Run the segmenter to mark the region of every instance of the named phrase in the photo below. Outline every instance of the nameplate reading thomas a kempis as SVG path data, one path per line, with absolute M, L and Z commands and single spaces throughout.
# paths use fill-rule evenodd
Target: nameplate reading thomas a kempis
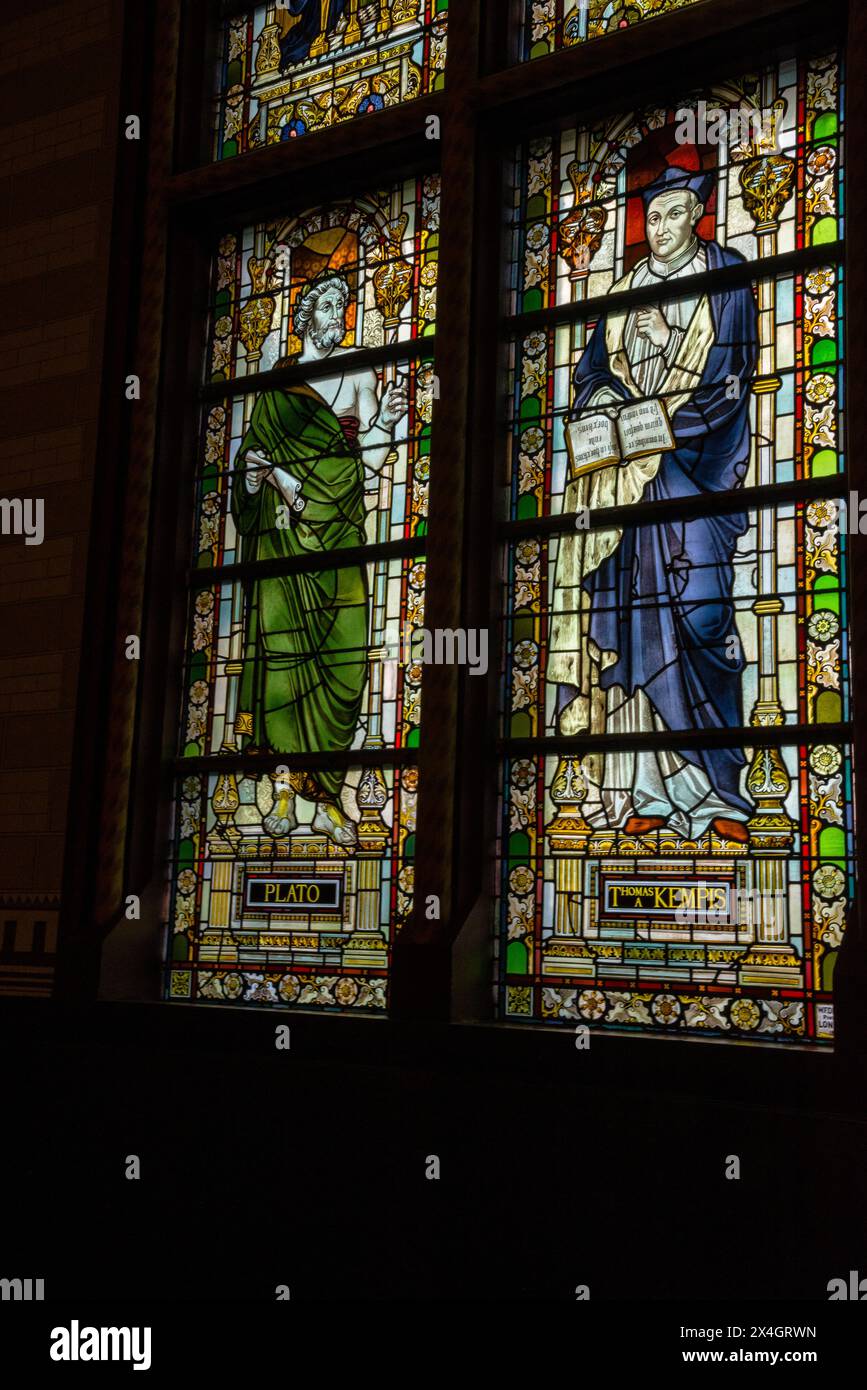
M 607 918 L 643 916 L 687 922 L 693 919 L 699 922 L 711 921 L 721 925 L 735 921 L 736 900 L 733 881 L 690 882 L 655 879 L 632 880 L 603 876 L 601 885 L 602 909 L 600 915 Z
M 293 909 L 318 913 L 340 914 L 341 909 L 341 882 L 338 878 L 313 877 L 303 878 L 292 876 L 251 876 L 246 879 L 245 906 L 261 911 L 285 912 Z

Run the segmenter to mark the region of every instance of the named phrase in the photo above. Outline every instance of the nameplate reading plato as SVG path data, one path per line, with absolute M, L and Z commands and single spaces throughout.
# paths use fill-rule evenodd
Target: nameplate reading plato
M 601 883 L 602 909 L 600 915 L 607 918 L 640 916 L 688 922 L 694 916 L 699 923 L 709 917 L 719 925 L 732 921 L 734 904 L 733 883 L 726 881 L 716 881 L 628 880 L 606 876 Z
M 246 879 L 245 906 L 263 911 L 281 911 L 294 910 L 338 914 L 341 908 L 340 881 L 334 878 L 303 878 L 292 876 L 251 876 Z

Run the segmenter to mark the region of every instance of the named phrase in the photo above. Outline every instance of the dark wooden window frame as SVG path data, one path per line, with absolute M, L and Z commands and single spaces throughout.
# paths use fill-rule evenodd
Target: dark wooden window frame
M 446 89 L 397 108 L 218 164 L 208 162 L 214 12 L 209 0 L 157 0 L 153 6 L 127 6 L 122 112 L 142 114 L 145 136 L 140 144 L 120 140 L 101 424 L 59 944 L 57 997 L 75 1004 L 102 999 L 160 1001 L 161 910 L 175 746 L 203 353 L 203 312 L 215 232 L 303 206 L 436 167 L 442 178 L 436 369 L 441 385 L 433 419 L 426 621 L 431 627 L 499 627 L 496 550 L 510 532 L 502 499 L 504 321 L 500 283 L 504 164 L 522 136 L 664 92 L 746 66 L 746 54 L 768 60 L 792 44 L 841 40 L 847 52 L 847 228 L 848 486 L 857 489 L 867 474 L 851 443 L 867 435 L 867 346 L 853 308 L 867 301 L 867 271 L 858 255 L 867 216 L 867 94 L 858 79 L 867 51 L 867 6 L 831 0 L 820 11 L 804 0 L 764 0 L 757 20 L 753 0 L 712 0 L 544 59 L 514 64 L 519 0 L 456 0 L 450 13 Z M 390 1030 L 464 1022 L 448 1031 L 453 1055 L 559 1067 L 570 1043 L 543 1030 L 494 1023 L 491 982 L 493 926 L 491 896 L 497 769 L 497 642 L 492 645 L 489 680 L 471 680 L 455 666 L 427 667 L 421 743 L 416 902 L 435 892 L 441 899 L 441 920 L 412 917 L 394 945 Z M 697 1040 L 664 1040 L 684 1077 L 704 1080 L 758 1072 L 802 1095 L 805 1074 L 826 1086 L 831 1054 L 799 1049 L 701 1047 Z M 855 1020 L 867 971 L 862 923 L 854 917 L 838 969 L 840 1035 L 834 1058 L 863 1057 L 867 1045 Z M 855 543 L 849 556 L 856 719 L 859 652 L 867 647 L 867 559 Z M 627 1067 L 636 1081 L 652 1066 L 650 1038 L 605 1037 L 596 1075 Z M 349 1035 L 371 1039 L 371 1028 L 347 1018 L 306 1015 L 322 1047 L 335 1049 Z M 174 1003 L 171 1010 L 196 1011 L 198 1031 L 218 1028 L 227 1010 Z M 855 742 L 856 786 L 867 787 L 867 737 Z M 130 371 L 141 378 L 141 401 L 126 402 L 122 384 Z M 142 898 L 141 920 L 126 921 L 123 900 L 132 892 Z M 142 662 L 125 660 L 125 636 L 142 635 Z M 440 116 L 441 140 L 426 139 L 428 116 Z M 857 845 L 859 881 L 866 882 L 867 850 Z

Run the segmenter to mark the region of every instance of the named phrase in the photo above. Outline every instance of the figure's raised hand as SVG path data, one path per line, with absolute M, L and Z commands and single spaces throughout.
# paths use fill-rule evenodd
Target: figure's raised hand
M 382 427 L 391 430 L 397 422 L 408 411 L 408 397 L 406 385 L 400 382 L 387 384 L 383 392 L 376 422 Z
M 649 341 L 663 351 L 667 345 L 671 334 L 671 329 L 660 309 L 656 305 L 636 311 L 636 325 L 639 336 Z

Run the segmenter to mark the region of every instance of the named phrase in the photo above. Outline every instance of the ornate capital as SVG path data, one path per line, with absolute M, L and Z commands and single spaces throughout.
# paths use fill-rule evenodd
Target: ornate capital
M 275 263 L 271 257 L 257 258 L 251 255 L 248 265 L 252 286 L 252 295 L 240 312 L 240 336 L 249 361 L 254 362 L 259 360 L 263 343 L 271 330 L 275 308 L 275 299 L 265 292 L 271 289 L 275 270 Z
M 585 850 L 590 831 L 590 827 L 582 815 L 581 804 L 587 795 L 587 784 L 580 758 L 567 756 L 560 759 L 551 787 L 551 798 L 558 811 L 546 830 L 553 851 L 571 853 Z
M 388 791 L 382 771 L 377 767 L 369 767 L 363 771 L 356 790 L 356 801 L 361 814 L 357 829 L 359 850 L 369 854 L 383 855 L 390 832 L 383 818 L 382 811 L 388 799 Z
M 240 803 L 237 782 L 234 773 L 226 772 L 218 775 L 211 803 L 217 822 L 215 829 L 209 837 L 210 852 L 213 858 L 215 846 L 221 842 L 234 846 L 240 838 L 240 833 L 234 823 L 234 817 Z
M 381 312 L 387 326 L 393 326 L 398 322 L 401 311 L 409 299 L 412 276 L 412 268 L 403 258 L 392 261 L 388 261 L 378 267 L 373 276 L 374 294 L 377 307 Z
M 773 747 L 760 747 L 755 750 L 747 779 L 747 789 L 756 807 L 756 811 L 748 824 L 751 840 L 757 849 L 780 851 L 791 847 L 796 826 L 783 805 L 790 790 L 791 781 L 780 751 Z
M 361 810 L 373 809 L 380 811 L 386 804 L 388 797 L 387 789 L 383 775 L 379 768 L 368 768 L 363 773 L 358 785 L 356 796 L 357 804 Z
M 789 156 L 778 153 L 758 156 L 747 161 L 742 167 L 740 173 L 740 182 L 744 203 L 754 221 L 756 232 L 767 231 L 774 228 L 792 191 L 796 163 Z
M 255 63 L 255 71 L 258 76 L 263 76 L 279 71 L 281 55 L 279 43 L 280 26 L 275 23 L 264 27 L 258 39 L 259 49 Z
M 573 161 L 567 169 L 567 175 L 572 185 L 574 194 L 574 207 L 561 221 L 559 229 L 559 253 L 568 266 L 573 277 L 586 274 L 592 257 L 600 247 L 605 224 L 605 214 L 603 208 L 593 205 L 587 206 L 591 197 L 591 192 L 588 186 L 588 174 L 580 171 L 579 165 Z

